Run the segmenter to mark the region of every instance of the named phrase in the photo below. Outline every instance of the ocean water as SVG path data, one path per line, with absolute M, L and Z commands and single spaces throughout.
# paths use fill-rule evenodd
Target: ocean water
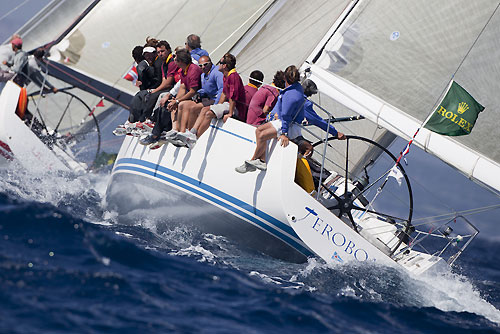
M 500 251 L 500 242 L 487 238 L 478 238 L 466 251 L 451 272 L 433 276 L 415 277 L 395 268 L 364 264 L 328 265 L 314 258 L 303 264 L 286 263 L 244 248 L 222 237 L 176 226 L 167 220 L 149 218 L 147 214 L 132 224 L 119 225 L 113 212 L 108 212 L 103 202 L 110 171 L 93 174 L 32 174 L 13 164 L 0 170 L 0 333 L 311 333 L 500 333 L 500 265 L 495 257 Z

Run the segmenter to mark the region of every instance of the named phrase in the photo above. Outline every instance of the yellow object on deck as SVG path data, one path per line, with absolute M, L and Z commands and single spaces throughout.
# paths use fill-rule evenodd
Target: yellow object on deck
M 300 186 L 307 192 L 310 193 L 315 190 L 315 188 L 312 175 L 309 164 L 305 158 L 297 158 L 297 162 L 295 176 L 295 182 Z

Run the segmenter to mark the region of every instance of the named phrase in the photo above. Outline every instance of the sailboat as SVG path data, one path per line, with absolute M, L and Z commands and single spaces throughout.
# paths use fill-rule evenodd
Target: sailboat
M 40 74 L 44 81 L 36 85 L 30 79 L 26 88 L 21 87 L 12 81 L 7 82 L 0 95 L 0 161 L 2 165 L 9 161 L 15 160 L 25 168 L 34 172 L 63 171 L 83 172 L 96 169 L 108 155 L 102 142 L 99 119 L 103 119 L 116 110 L 118 106 L 125 106 L 130 103 L 131 95 L 116 89 L 83 73 L 79 73 L 68 66 L 72 61 L 69 56 L 62 57 L 60 49 L 53 49 L 52 60 L 46 59 L 40 63 Z M 58 44 L 85 16 L 96 5 L 89 1 L 81 1 L 70 4 L 63 1 L 53 1 L 21 28 L 17 33 L 23 36 L 23 50 L 32 53 L 38 48 L 51 49 L 52 45 Z M 48 89 L 48 81 L 58 88 L 57 94 Z
M 199 1 L 171 1 L 164 16 L 156 17 L 166 6 L 160 1 L 150 1 L 145 9 L 131 1 L 95 1 L 78 4 L 85 15 L 53 43 L 54 63 L 96 80 L 120 92 L 132 94 L 132 86 L 119 78 L 130 66 L 129 51 L 134 43 L 142 44 L 147 34 L 166 39 L 174 46 L 182 45 L 187 34 L 197 33 L 214 61 L 228 51 L 237 56 L 237 69 L 243 76 L 258 68 L 269 78 L 277 70 L 292 64 L 300 65 L 304 73 L 319 86 L 319 94 L 313 100 L 330 121 L 355 113 L 364 116 L 364 120 L 335 124 L 343 132 L 352 134 L 345 143 L 331 141 L 328 135 L 307 127 L 302 131 L 315 145 L 315 158 L 320 164 L 320 176 L 315 196 L 310 195 L 294 182 L 297 148 L 294 144 L 282 149 L 274 140 L 268 145 L 268 171 L 241 175 L 233 169 L 250 156 L 255 147 L 255 128 L 232 119 L 223 124 L 215 122 L 191 150 L 167 144 L 155 152 L 139 144 L 137 138 L 126 137 L 116 159 L 106 196 L 108 208 L 119 213 L 119 217 L 134 219 L 134 212 L 147 212 L 149 207 L 166 207 L 165 218 L 169 218 L 169 208 L 186 208 L 175 220 L 208 232 L 227 236 L 245 245 L 286 261 L 301 262 L 314 255 L 333 263 L 356 261 L 398 265 L 416 274 L 452 265 L 479 232 L 465 217 L 457 216 L 445 221 L 412 224 L 413 207 L 411 186 L 403 166 L 388 148 L 397 136 L 409 140 L 439 102 L 451 79 L 459 81 L 491 111 L 482 113 L 472 134 L 462 137 L 445 137 L 421 128 L 413 143 L 495 192 L 500 191 L 498 175 L 500 164 L 498 149 L 484 139 L 499 134 L 493 127 L 500 116 L 494 110 L 498 98 L 494 90 L 498 69 L 493 61 L 500 51 L 496 29 L 499 25 L 498 4 L 486 2 L 451 4 L 436 3 L 423 6 L 410 2 L 337 0 L 311 4 L 290 0 L 262 1 L 251 2 Z M 54 1 L 59 5 L 49 9 L 56 13 L 66 13 L 72 10 L 67 1 Z M 194 211 L 202 213 L 194 223 L 190 216 Z M 389 177 L 395 167 L 398 178 Z

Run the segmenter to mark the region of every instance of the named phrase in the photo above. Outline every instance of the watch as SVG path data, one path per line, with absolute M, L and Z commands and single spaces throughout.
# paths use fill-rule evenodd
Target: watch
M 180 102 L 177 98 L 175 101 L 178 105 Z

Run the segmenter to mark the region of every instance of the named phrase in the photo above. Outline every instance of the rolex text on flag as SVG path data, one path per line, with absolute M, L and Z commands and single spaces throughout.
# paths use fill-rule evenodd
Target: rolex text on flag
M 440 104 L 426 123 L 424 127 L 432 131 L 443 135 L 454 136 L 466 135 L 470 133 L 477 119 L 479 113 L 484 110 L 484 107 L 480 104 L 464 89 L 460 85 L 453 81 L 447 93 Z

